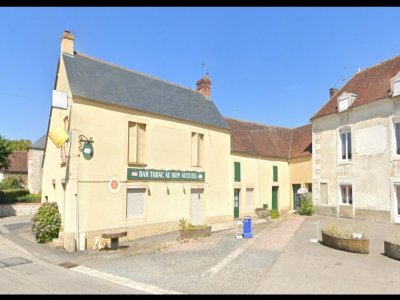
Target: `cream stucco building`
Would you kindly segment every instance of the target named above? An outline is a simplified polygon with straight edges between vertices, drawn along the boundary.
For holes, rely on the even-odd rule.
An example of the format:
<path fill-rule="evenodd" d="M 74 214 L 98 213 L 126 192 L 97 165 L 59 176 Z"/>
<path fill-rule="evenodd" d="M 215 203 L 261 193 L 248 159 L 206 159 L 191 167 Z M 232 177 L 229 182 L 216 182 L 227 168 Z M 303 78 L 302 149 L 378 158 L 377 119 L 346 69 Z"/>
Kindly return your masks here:
<path fill-rule="evenodd" d="M 400 146 L 400 55 L 359 72 L 338 91 L 331 88 L 330 99 L 312 118 L 313 160 L 313 200 L 320 214 L 367 220 L 374 220 L 386 222 L 400 222 Z"/>
<path fill-rule="evenodd" d="M 183 218 L 196 225 L 232 221 L 236 218 L 254 214 L 254 210 L 266 203 L 271 208 L 286 210 L 293 209 L 293 189 L 302 186 L 311 187 L 311 126 L 307 125 L 294 129 L 281 128 L 223 118 L 211 98 L 211 82 L 207 75 L 197 82 L 197 90 L 193 90 L 96 59 L 74 51 L 74 35 L 65 31 L 61 41 L 61 51 L 53 94 L 43 166 L 42 201 L 57 201 L 62 217 L 64 248 L 71 247 L 71 240 L 78 250 L 90 247 L 103 232 L 126 230 L 128 236 L 122 239 L 133 239 L 179 229 L 179 220 Z"/>

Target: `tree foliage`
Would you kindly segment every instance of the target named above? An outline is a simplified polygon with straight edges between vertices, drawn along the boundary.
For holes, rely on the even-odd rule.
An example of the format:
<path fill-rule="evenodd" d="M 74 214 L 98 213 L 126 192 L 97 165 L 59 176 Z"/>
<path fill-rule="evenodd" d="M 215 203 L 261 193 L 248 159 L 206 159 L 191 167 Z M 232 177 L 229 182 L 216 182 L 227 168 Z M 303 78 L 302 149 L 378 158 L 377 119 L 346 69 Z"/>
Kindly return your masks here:
<path fill-rule="evenodd" d="M 13 151 L 28 151 L 30 144 L 31 146 L 31 141 L 28 139 L 17 139 L 15 140 L 9 140 L 10 146 Z"/>
<path fill-rule="evenodd" d="M 6 176 L 0 183 L 0 190 L 6 190 L 17 189 L 21 189 L 22 187 L 22 179 L 20 176 L 14 175 L 8 175 L 10 176 Z"/>
<path fill-rule="evenodd" d="M 0 171 L 7 171 L 10 166 L 10 161 L 8 158 L 8 156 L 12 153 L 12 149 L 10 146 L 10 142 L 2 136 L 0 134 Z"/>

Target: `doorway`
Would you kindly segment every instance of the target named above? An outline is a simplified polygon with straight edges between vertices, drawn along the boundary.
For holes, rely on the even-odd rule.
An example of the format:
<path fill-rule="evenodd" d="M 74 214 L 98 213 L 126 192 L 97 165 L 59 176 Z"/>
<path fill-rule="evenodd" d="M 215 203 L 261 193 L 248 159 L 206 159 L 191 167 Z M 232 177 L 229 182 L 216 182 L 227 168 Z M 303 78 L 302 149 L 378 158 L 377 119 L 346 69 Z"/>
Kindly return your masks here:
<path fill-rule="evenodd" d="M 234 217 L 235 219 L 239 218 L 239 208 L 240 202 L 239 204 L 240 193 L 240 189 L 234 189 Z"/>
<path fill-rule="evenodd" d="M 277 186 L 273 186 L 272 189 L 272 209 L 278 209 L 278 191 L 279 187 Z"/>

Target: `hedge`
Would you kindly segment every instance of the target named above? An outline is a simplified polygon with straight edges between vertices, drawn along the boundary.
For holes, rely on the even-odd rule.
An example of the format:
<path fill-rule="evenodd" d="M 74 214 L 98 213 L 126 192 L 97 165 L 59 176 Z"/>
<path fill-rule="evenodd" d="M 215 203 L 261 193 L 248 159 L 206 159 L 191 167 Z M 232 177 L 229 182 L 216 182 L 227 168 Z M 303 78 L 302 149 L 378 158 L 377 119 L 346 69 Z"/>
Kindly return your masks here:
<path fill-rule="evenodd" d="M 25 196 L 31 193 L 26 189 L 15 189 L 13 190 L 0 190 L 0 204 L 11 204 L 17 202 L 19 202 L 18 197 Z"/>

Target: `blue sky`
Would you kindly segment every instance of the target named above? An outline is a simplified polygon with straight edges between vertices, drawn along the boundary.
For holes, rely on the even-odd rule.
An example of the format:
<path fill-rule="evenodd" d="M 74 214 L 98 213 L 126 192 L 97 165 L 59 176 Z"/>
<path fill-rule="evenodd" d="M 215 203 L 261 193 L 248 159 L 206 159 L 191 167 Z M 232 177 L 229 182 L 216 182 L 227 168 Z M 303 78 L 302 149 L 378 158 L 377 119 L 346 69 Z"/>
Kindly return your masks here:
<path fill-rule="evenodd" d="M 75 50 L 164 80 L 195 89 L 195 82 L 205 74 L 203 63 L 212 81 L 212 98 L 223 116 L 286 127 L 295 127 L 308 123 L 310 118 L 328 100 L 329 88 L 340 87 L 356 73 L 358 67 L 365 68 L 400 54 L 400 41 L 398 37 L 398 19 L 400 8 L 382 7 L 361 8 L 257 7 L 229 7 L 201 8 L 180 7 L 146 8 L 140 7 L 14 8 L 1 7 L 0 12 L 0 105 L 0 134 L 10 139 L 25 138 L 34 141 L 46 133 L 50 109 L 52 92 L 60 50 L 60 39 L 64 29 L 69 29 L 75 36 Z"/>

